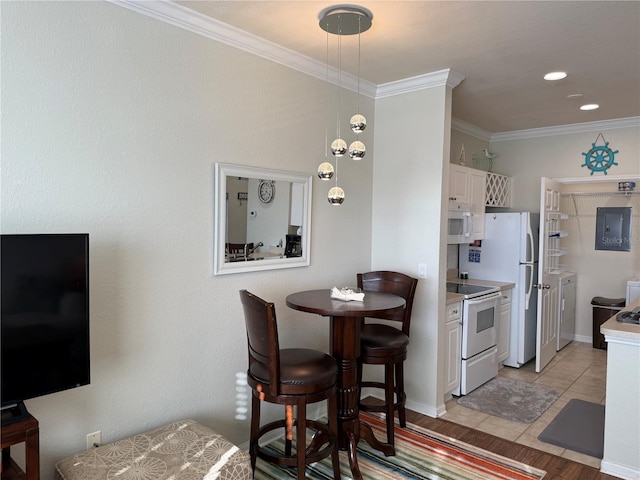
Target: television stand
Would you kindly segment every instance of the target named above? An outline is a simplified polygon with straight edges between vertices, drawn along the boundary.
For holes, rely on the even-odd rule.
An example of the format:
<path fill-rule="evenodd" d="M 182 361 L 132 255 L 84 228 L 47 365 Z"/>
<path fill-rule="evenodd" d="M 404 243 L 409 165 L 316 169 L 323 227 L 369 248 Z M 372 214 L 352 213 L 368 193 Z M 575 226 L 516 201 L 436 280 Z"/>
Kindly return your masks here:
<path fill-rule="evenodd" d="M 18 402 L 17 404 L 2 408 L 1 413 L 1 425 L 3 428 L 12 423 L 13 423 L 28 419 L 30 415 L 26 408 L 24 402 Z"/>
<path fill-rule="evenodd" d="M 7 480 L 19 479 L 30 480 L 39 480 L 40 476 L 39 443 L 39 425 L 37 420 L 27 412 L 27 419 L 14 422 L 2 427 L 1 434 L 2 463 L 1 480 Z M 10 456 L 10 446 L 25 442 L 25 454 L 26 472 L 22 472 L 21 468 L 17 464 Z"/>

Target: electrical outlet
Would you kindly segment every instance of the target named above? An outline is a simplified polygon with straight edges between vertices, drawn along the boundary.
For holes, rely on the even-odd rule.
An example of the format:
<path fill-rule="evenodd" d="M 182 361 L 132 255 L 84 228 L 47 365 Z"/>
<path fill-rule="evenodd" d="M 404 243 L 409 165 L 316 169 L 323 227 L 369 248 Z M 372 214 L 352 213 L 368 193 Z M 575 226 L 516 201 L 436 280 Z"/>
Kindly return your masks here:
<path fill-rule="evenodd" d="M 96 447 L 100 445 L 101 443 L 101 431 L 97 431 L 86 435 L 86 446 L 88 450 Z"/>

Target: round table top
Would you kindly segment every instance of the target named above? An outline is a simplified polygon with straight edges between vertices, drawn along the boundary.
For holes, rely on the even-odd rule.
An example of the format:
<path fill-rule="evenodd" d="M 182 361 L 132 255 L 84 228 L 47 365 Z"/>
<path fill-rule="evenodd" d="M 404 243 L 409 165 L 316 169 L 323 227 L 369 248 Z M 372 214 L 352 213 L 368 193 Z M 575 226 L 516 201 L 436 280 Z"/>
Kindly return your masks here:
<path fill-rule="evenodd" d="M 291 294 L 286 297 L 286 304 L 291 308 L 306 312 L 319 314 L 324 316 L 345 317 L 355 317 L 372 316 L 379 312 L 391 313 L 395 310 L 402 310 L 405 306 L 405 300 L 401 297 L 393 294 L 374 292 L 365 292 L 364 301 L 345 301 L 331 298 L 331 289 L 302 291 Z"/>

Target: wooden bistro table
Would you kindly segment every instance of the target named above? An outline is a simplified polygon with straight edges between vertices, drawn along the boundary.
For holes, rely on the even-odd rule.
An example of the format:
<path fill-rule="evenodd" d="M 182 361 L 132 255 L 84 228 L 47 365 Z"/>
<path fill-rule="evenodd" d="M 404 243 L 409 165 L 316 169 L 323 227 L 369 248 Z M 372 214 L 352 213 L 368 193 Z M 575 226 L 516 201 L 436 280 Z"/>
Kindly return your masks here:
<path fill-rule="evenodd" d="M 357 443 L 362 438 L 373 448 L 382 452 L 387 456 L 396 454 L 393 445 L 380 442 L 374 435 L 370 425 L 360 421 L 358 404 L 359 398 L 359 390 L 357 370 L 357 360 L 360 355 L 361 318 L 382 313 L 388 314 L 405 308 L 405 301 L 402 297 L 392 294 L 373 292 L 365 292 L 364 301 L 345 301 L 331 298 L 331 289 L 323 289 L 298 292 L 288 295 L 286 299 L 287 306 L 293 309 L 330 317 L 330 347 L 332 356 L 337 360 L 339 371 L 338 402 L 339 448 L 347 451 L 351 470 L 355 479 L 362 479 L 356 456 Z"/>

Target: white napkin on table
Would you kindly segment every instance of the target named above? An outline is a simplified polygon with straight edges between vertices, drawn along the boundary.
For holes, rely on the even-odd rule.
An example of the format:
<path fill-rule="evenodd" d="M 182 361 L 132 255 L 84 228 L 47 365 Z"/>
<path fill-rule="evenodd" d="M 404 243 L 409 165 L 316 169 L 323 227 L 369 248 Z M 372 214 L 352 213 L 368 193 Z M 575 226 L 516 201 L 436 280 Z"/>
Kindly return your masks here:
<path fill-rule="evenodd" d="M 355 293 L 352 289 L 346 288 L 341 288 L 333 287 L 331 290 L 331 298 L 337 299 L 345 301 L 363 301 L 365 293 Z"/>

